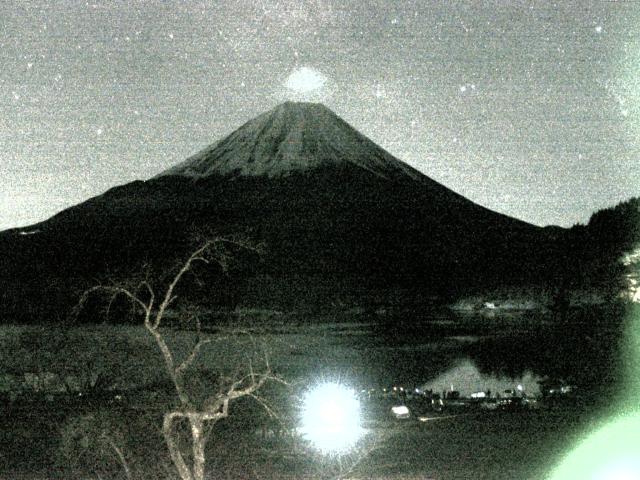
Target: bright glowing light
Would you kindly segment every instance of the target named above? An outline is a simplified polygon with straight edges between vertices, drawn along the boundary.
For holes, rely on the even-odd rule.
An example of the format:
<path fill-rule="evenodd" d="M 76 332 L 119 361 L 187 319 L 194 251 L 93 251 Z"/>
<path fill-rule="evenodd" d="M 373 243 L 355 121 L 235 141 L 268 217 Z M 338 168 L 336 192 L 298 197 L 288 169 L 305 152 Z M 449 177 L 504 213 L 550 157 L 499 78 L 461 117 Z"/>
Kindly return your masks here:
<path fill-rule="evenodd" d="M 286 88 L 298 93 L 307 93 L 321 89 L 325 86 L 327 79 L 323 74 L 309 67 L 302 67 L 295 70 L 290 74 L 285 83 Z"/>
<path fill-rule="evenodd" d="M 636 458 L 636 461 L 628 460 L 604 468 L 601 472 L 597 472 L 594 478 L 597 480 L 638 480 L 640 477 L 640 465 Z"/>
<path fill-rule="evenodd" d="M 337 453 L 344 452 L 354 446 L 361 437 L 364 432 L 361 426 L 360 417 L 360 403 L 353 391 L 337 383 L 325 383 L 319 385 L 306 393 L 303 406 L 301 432 L 304 437 L 320 450 L 326 453 Z"/>
<path fill-rule="evenodd" d="M 310 67 L 298 67 L 291 72 L 281 83 L 276 94 L 279 100 L 290 101 L 317 102 L 324 102 L 333 95 L 336 89 L 336 83 L 322 73 Z"/>
<path fill-rule="evenodd" d="M 401 406 L 393 406 L 391 410 L 392 410 L 393 414 L 397 416 L 408 416 L 410 413 L 408 408 L 404 405 L 399 405 Z"/>
<path fill-rule="evenodd" d="M 552 477 L 552 480 L 571 480 L 575 479 L 592 480 L 623 480 L 640 478 L 640 415 L 636 414 L 635 416 L 622 416 L 590 436 L 587 440 L 568 456 Z"/>

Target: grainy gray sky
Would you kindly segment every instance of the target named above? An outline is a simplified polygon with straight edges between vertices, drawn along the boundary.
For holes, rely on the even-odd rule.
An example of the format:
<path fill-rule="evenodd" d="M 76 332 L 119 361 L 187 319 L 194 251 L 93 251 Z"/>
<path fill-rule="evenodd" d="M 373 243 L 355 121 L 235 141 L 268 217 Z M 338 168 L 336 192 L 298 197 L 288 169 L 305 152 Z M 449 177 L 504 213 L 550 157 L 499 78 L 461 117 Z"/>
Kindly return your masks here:
<path fill-rule="evenodd" d="M 640 193 L 640 2 L 582 0 L 570 2 L 518 1 L 364 1 L 358 0 L 74 1 L 1 0 L 0 11 L 0 229 L 33 223 L 119 184 L 149 178 L 223 136 L 256 115 L 289 98 L 320 101 L 394 155 L 475 202 L 538 225 L 586 222 L 591 212 Z"/>

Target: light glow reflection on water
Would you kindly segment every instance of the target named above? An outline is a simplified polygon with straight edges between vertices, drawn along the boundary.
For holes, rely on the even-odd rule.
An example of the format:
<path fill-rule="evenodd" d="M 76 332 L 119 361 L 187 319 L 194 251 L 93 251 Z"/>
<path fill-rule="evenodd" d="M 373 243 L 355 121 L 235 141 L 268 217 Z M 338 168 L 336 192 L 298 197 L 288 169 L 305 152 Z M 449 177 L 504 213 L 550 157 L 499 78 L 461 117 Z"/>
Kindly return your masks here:
<path fill-rule="evenodd" d="M 471 393 L 490 390 L 494 393 L 501 393 L 507 390 L 516 390 L 520 384 L 523 391 L 530 395 L 537 395 L 540 393 L 539 382 L 542 378 L 526 371 L 521 377 L 511 378 L 500 377 L 481 373 L 470 359 L 461 359 L 451 368 L 421 386 L 421 390 L 431 390 L 434 392 L 439 392 L 445 390 L 454 390 L 459 391 L 462 396 L 469 396 Z"/>

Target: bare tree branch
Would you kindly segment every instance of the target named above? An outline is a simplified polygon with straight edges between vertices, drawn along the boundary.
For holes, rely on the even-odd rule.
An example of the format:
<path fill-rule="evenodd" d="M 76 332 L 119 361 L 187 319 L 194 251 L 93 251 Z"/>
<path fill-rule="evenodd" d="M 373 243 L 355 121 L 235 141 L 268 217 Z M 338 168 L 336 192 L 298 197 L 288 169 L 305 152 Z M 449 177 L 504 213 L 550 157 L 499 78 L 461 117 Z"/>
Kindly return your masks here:
<path fill-rule="evenodd" d="M 151 315 L 152 303 L 146 303 L 128 289 L 120 286 L 115 286 L 97 285 L 84 291 L 78 303 L 72 312 L 72 315 L 77 316 L 82 309 L 86 304 L 89 298 L 95 293 L 104 293 L 111 294 L 111 302 L 113 298 L 119 295 L 123 295 L 141 308 L 147 317 Z"/>
<path fill-rule="evenodd" d="M 154 329 L 160 328 L 159 327 L 165 311 L 168 306 L 175 298 L 173 294 L 176 287 L 183 277 L 191 268 L 193 263 L 199 260 L 203 260 L 202 255 L 205 251 L 215 244 L 216 240 L 208 240 L 192 254 L 182 266 L 169 285 L 165 293 L 163 300 L 160 305 L 156 314 L 154 323 L 152 324 Z"/>
<path fill-rule="evenodd" d="M 202 242 L 181 265 L 159 297 L 160 302 L 156 309 L 156 292 L 147 278 L 129 286 L 116 284 L 95 286 L 84 292 L 75 310 L 76 315 L 86 303 L 90 295 L 100 292 L 110 295 L 109 307 L 117 295 L 123 295 L 144 312 L 144 326 L 154 340 L 163 358 L 165 369 L 173 384 L 180 403 L 179 408 L 165 413 L 163 421 L 162 431 L 172 461 L 177 470 L 181 480 L 204 480 L 205 458 L 205 444 L 208 438 L 207 427 L 229 415 L 229 406 L 232 401 L 247 396 L 254 398 L 271 417 L 276 415 L 275 410 L 255 394 L 269 380 L 283 381 L 272 374 L 266 350 L 264 354 L 264 371 L 256 374 L 252 361 L 248 361 L 249 373 L 234 381 L 222 392 L 208 397 L 200 405 L 196 405 L 189 391 L 185 388 L 184 377 L 189 368 L 195 363 L 206 345 L 236 337 L 238 332 L 222 335 L 203 337 L 198 312 L 182 312 L 183 323 L 195 320 L 196 328 L 196 342 L 179 364 L 160 327 L 168 309 L 177 299 L 176 290 L 186 274 L 192 270 L 195 263 L 200 262 L 207 264 L 215 261 L 226 273 L 231 257 L 225 247 L 233 246 L 258 253 L 259 249 L 242 240 L 215 237 Z M 175 423 L 185 418 L 189 423 L 191 431 L 191 465 L 187 464 L 178 444 L 179 432 L 175 432 Z M 124 457 L 116 445 L 111 442 L 114 450 L 124 466 Z M 256 340 L 247 332 L 252 344 L 256 350 Z M 126 469 L 128 479 L 131 473 Z"/>
<path fill-rule="evenodd" d="M 127 480 L 132 480 L 131 470 L 122 451 L 115 443 L 111 437 L 105 432 L 103 432 L 103 437 L 107 444 L 112 448 L 116 455 L 125 473 Z"/>
<path fill-rule="evenodd" d="M 213 339 L 200 339 L 193 348 L 191 352 L 187 358 L 175 369 L 175 375 L 181 375 L 186 369 L 190 367 L 194 360 L 196 359 L 200 352 L 200 350 L 204 345 L 212 343 Z"/>

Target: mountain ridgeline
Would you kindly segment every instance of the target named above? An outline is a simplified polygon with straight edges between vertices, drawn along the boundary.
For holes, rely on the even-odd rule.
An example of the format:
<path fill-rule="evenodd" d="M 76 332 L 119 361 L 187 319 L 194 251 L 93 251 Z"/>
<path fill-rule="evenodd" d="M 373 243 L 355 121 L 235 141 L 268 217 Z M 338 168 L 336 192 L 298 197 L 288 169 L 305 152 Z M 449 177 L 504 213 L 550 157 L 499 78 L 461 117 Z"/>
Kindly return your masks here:
<path fill-rule="evenodd" d="M 220 236 L 242 236 L 264 245 L 264 255 L 258 256 L 239 251 L 229 276 L 223 277 L 216 271 L 199 272 L 210 280 L 208 289 L 199 292 L 213 306 L 233 307 L 237 305 L 283 309 L 342 305 L 367 307 L 401 303 L 412 304 L 444 302 L 473 290 L 511 285 L 556 284 L 567 261 L 567 231 L 559 228 L 540 228 L 478 206 L 393 157 L 322 105 L 287 102 L 253 119 L 213 145 L 150 180 L 128 183 L 66 210 L 41 223 L 0 233 L 0 251 L 4 264 L 0 276 L 2 310 L 6 321 L 37 321 L 64 318 L 82 290 L 108 278 L 127 278 L 147 265 L 160 278 L 191 251 L 195 232 L 211 232 Z"/>

